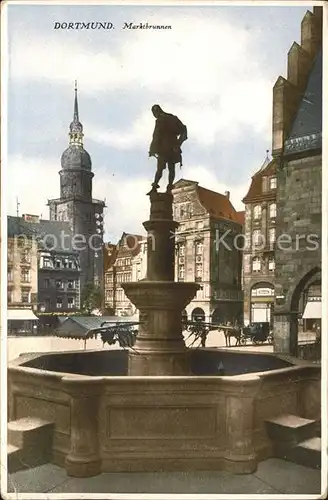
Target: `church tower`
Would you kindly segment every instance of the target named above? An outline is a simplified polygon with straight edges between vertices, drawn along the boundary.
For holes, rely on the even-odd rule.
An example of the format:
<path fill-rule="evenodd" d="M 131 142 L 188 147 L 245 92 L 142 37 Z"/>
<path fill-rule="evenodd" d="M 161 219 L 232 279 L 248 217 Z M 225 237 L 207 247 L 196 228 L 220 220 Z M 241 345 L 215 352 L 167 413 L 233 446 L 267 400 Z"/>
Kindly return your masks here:
<path fill-rule="evenodd" d="M 75 237 L 75 250 L 79 251 L 81 270 L 81 294 L 86 284 L 93 283 L 103 288 L 103 212 L 105 205 L 104 201 L 92 199 L 92 180 L 94 176 L 92 169 L 92 164 L 90 156 L 83 146 L 83 127 L 79 118 L 77 86 L 75 81 L 73 120 L 69 127 L 69 146 L 63 153 L 61 158 L 60 183 L 60 198 L 48 200 L 50 215 L 50 220 L 57 220 L 69 222 Z"/>

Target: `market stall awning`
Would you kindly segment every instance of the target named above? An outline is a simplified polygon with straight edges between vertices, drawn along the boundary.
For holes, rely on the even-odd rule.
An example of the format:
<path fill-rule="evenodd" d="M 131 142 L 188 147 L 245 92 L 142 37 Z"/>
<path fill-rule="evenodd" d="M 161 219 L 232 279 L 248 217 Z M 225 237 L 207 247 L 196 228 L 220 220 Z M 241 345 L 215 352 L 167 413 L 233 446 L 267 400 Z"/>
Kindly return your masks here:
<path fill-rule="evenodd" d="M 80 316 L 70 316 L 56 329 L 56 336 L 65 338 L 84 339 L 97 337 L 100 328 L 109 327 L 111 326 L 135 323 L 139 320 L 137 316 L 122 317 L 120 316 L 90 316 L 86 317 Z"/>
<path fill-rule="evenodd" d="M 17 320 L 22 321 L 31 320 L 35 321 L 39 319 L 35 315 L 31 309 L 8 309 L 7 312 L 7 319 L 10 320 Z"/>
<path fill-rule="evenodd" d="M 322 302 L 320 301 L 308 301 L 305 308 L 303 315 L 303 319 L 321 319 L 322 317 Z"/>

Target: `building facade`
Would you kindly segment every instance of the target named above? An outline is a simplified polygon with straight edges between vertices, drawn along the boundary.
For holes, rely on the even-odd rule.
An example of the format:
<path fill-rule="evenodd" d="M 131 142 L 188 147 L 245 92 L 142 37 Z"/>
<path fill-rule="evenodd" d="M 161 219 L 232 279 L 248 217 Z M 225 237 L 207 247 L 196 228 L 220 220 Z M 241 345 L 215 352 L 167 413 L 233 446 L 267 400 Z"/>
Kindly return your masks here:
<path fill-rule="evenodd" d="M 294 43 L 288 54 L 288 70 L 287 79 L 279 77 L 273 89 L 273 140 L 272 153 L 277 165 L 277 244 L 275 254 L 276 267 L 275 272 L 275 295 L 274 338 L 275 351 L 297 355 L 298 329 L 308 302 L 314 298 L 321 305 L 321 234 L 322 212 L 321 205 L 322 179 L 322 7 L 314 7 L 313 12 L 308 11 L 304 16 L 301 27 L 301 44 Z M 321 316 L 321 307 L 311 316 Z"/>
<path fill-rule="evenodd" d="M 130 235 L 123 233 L 121 238 L 117 245 L 113 247 L 107 261 L 107 268 L 105 272 L 105 309 L 112 311 L 113 315 L 124 316 L 132 316 L 136 314 L 136 308 L 126 296 L 121 283 L 132 282 L 133 265 L 132 260 L 136 258 L 140 252 L 140 242 L 143 236 L 137 235 Z"/>
<path fill-rule="evenodd" d="M 223 195 L 203 188 L 196 182 L 182 179 L 175 183 L 172 193 L 174 199 L 173 204 L 174 218 L 179 224 L 176 234 L 176 245 L 175 276 L 178 281 L 194 281 L 199 283 L 201 287 L 196 296 L 186 308 L 184 316 L 190 319 L 198 318 L 204 321 L 217 323 L 230 321 L 235 322 L 243 322 L 243 296 L 241 279 L 242 267 L 242 240 L 241 236 L 244 217 L 244 213 L 236 211 L 231 203 L 229 191 Z"/>
<path fill-rule="evenodd" d="M 75 86 L 75 94 L 73 119 L 69 129 L 69 146 L 63 153 L 61 158 L 60 185 L 60 198 L 48 200 L 50 220 L 67 222 L 75 236 L 74 248 L 78 251 L 81 269 L 81 292 L 87 283 L 92 283 L 103 288 L 103 213 L 105 205 L 104 201 L 92 198 L 92 182 L 94 175 L 92 171 L 92 164 L 90 156 L 83 146 L 83 127 L 79 119 L 77 89 Z"/>
<path fill-rule="evenodd" d="M 73 312 L 78 310 L 80 306 L 80 268 L 78 252 L 73 250 L 73 235 L 67 222 L 40 220 L 38 216 L 32 215 L 24 215 L 20 217 L 8 216 L 8 306 L 15 306 L 19 302 L 23 304 L 31 304 L 38 313 L 47 314 L 54 313 Z"/>
<path fill-rule="evenodd" d="M 237 212 L 231 204 L 228 192 L 224 195 L 204 189 L 195 182 L 182 179 L 175 184 L 172 192 L 174 217 L 179 224 L 175 237 L 176 246 L 175 261 L 175 280 L 180 281 L 194 281 L 200 283 L 201 287 L 196 296 L 187 307 L 183 315 L 189 319 L 199 319 L 209 322 L 243 321 L 243 298 L 241 278 L 242 266 L 242 238 L 238 241 L 241 234 L 244 221 L 244 212 Z M 146 277 L 147 267 L 147 238 L 137 235 L 127 236 L 124 232 L 118 245 L 111 247 L 106 262 L 107 270 L 105 274 L 105 308 L 116 315 L 133 315 L 138 312 L 126 296 L 120 284 L 125 281 L 138 281 Z"/>
<path fill-rule="evenodd" d="M 244 300 L 244 320 L 245 324 L 257 322 L 268 322 L 273 323 L 275 279 L 275 252 L 277 207 L 276 202 L 277 183 L 276 170 L 276 162 L 267 157 L 259 170 L 253 175 L 249 189 L 243 201 L 245 205 L 245 220 L 244 231 L 245 243 L 243 255 L 243 278 Z"/>

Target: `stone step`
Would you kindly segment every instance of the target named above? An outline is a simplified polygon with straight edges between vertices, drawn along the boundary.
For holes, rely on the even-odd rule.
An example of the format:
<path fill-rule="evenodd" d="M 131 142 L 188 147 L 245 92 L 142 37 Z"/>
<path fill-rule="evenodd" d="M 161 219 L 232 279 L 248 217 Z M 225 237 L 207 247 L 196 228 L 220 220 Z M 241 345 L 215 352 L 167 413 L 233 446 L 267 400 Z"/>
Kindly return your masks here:
<path fill-rule="evenodd" d="M 315 420 L 306 419 L 292 414 L 285 414 L 266 420 L 266 427 L 268 435 L 273 442 L 281 444 L 284 450 L 284 445 L 288 445 L 292 446 L 297 444 L 300 442 L 312 437 L 316 436 L 316 426 L 317 424 Z"/>
<path fill-rule="evenodd" d="M 19 461 L 26 467 L 33 467 L 40 465 L 49 461 L 51 457 L 54 423 L 35 418 L 28 417 L 8 422 L 8 469 L 12 461 L 17 462 L 18 458 L 9 458 L 9 450 L 14 456 L 19 457 Z"/>
<path fill-rule="evenodd" d="M 321 465 L 321 438 L 316 436 L 308 439 L 301 442 L 294 448 L 295 458 L 294 462 L 311 468 L 320 469 Z"/>
<path fill-rule="evenodd" d="M 8 472 L 15 472 L 17 471 L 25 468 L 24 464 L 23 464 L 21 459 L 22 455 L 22 449 L 16 446 L 8 444 L 7 447 Z"/>

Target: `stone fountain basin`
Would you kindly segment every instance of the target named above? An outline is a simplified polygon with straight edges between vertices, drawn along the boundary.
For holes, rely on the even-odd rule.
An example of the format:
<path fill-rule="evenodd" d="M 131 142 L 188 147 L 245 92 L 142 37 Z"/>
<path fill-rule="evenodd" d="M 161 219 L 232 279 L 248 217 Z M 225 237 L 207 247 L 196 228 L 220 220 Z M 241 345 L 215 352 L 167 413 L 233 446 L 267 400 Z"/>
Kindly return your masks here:
<path fill-rule="evenodd" d="M 127 376 L 128 355 L 126 351 L 113 350 L 33 354 L 23 355 L 8 364 L 8 409 L 9 421 L 24 417 L 35 417 L 54 422 L 52 461 L 66 468 L 68 475 L 83 477 L 114 471 L 227 470 L 236 473 L 253 473 L 259 461 L 272 455 L 272 444 L 266 433 L 266 420 L 285 413 L 313 419 L 320 419 L 320 366 L 283 358 L 270 354 L 247 353 L 213 349 L 193 349 L 191 355 L 193 376 L 142 376 Z M 225 369 L 223 377 L 217 374 L 220 361 Z"/>

